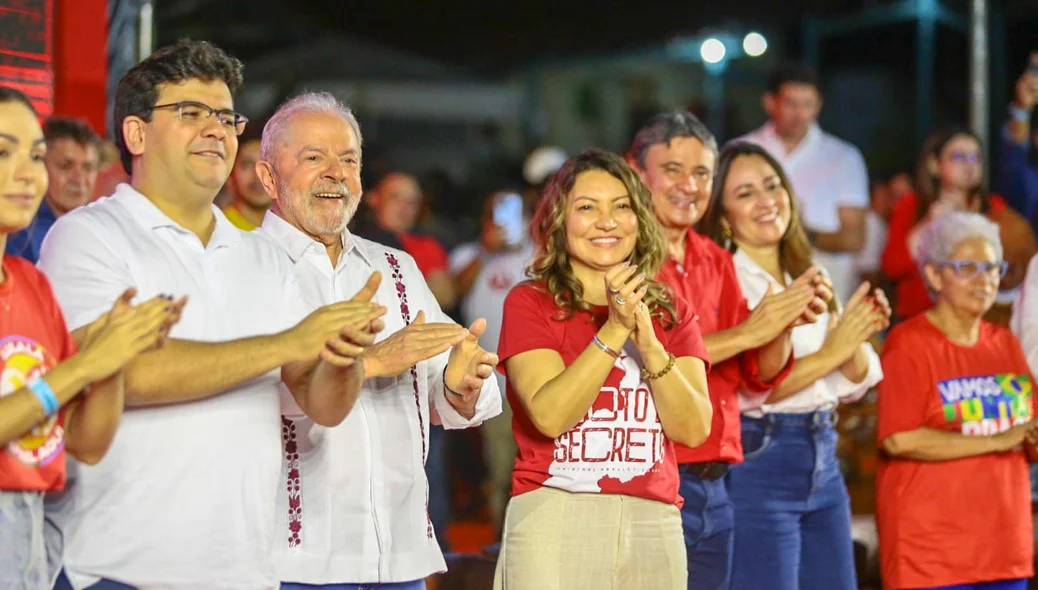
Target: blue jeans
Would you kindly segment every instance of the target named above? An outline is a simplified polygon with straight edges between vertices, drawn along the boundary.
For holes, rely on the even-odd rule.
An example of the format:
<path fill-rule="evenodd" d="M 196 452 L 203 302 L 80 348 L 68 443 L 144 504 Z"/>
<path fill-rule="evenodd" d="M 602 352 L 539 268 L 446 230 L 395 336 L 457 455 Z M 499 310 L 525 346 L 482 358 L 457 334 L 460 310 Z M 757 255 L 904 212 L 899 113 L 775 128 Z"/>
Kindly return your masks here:
<path fill-rule="evenodd" d="M 85 590 L 136 590 L 135 587 L 112 580 L 106 579 L 102 580 L 86 588 Z M 54 590 L 74 590 L 64 571 L 62 571 L 54 587 Z"/>
<path fill-rule="evenodd" d="M 679 464 L 680 480 L 679 492 L 684 500 L 681 515 L 688 562 L 688 590 L 728 590 L 731 576 L 734 527 L 734 517 L 732 504 L 729 499 L 724 479 L 707 480 L 686 471 Z"/>
<path fill-rule="evenodd" d="M 418 581 L 395 583 L 378 583 L 344 584 L 314 585 L 295 583 L 282 583 L 279 590 L 391 590 L 426 590 L 426 585 L 424 580 L 416 580 Z"/>
<path fill-rule="evenodd" d="M 742 590 L 855 590 L 857 586 L 854 563 L 849 498 L 836 455 L 837 436 L 834 412 L 818 412 L 809 414 L 772 414 L 760 419 L 742 417 L 742 438 L 745 456 L 744 463 L 734 466 L 729 473 L 729 490 L 735 511 L 735 544 L 732 579 L 733 587 Z"/>
<path fill-rule="evenodd" d="M 1027 590 L 1028 584 L 1028 580 L 1024 579 L 1007 580 L 948 586 L 916 589 L 914 590 Z"/>
<path fill-rule="evenodd" d="M 446 553 L 450 552 L 449 544 L 446 536 L 451 517 L 451 496 L 449 475 L 446 458 L 446 431 L 441 425 L 430 425 L 430 435 L 428 455 L 425 468 L 429 487 L 429 515 L 432 522 L 437 540 L 442 552 Z"/>

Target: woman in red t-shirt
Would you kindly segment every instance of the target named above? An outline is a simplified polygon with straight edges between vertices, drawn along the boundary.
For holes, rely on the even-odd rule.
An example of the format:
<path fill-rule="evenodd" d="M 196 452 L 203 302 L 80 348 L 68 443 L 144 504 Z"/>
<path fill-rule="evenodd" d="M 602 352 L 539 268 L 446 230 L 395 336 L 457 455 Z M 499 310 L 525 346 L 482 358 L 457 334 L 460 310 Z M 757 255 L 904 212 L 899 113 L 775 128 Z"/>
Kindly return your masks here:
<path fill-rule="evenodd" d="M 898 325 L 889 334 L 882 356 L 884 379 L 879 385 L 877 439 L 883 451 L 877 477 L 877 513 L 883 586 L 892 590 L 934 588 L 1024 590 L 1033 572 L 1033 541 L 1028 458 L 1022 448 L 1028 428 L 1034 430 L 1035 404 L 1029 367 L 1017 339 L 1009 330 L 981 319 L 993 305 L 999 281 L 1005 270 L 997 226 L 977 213 L 948 213 L 927 226 L 919 236 L 918 257 L 923 262 L 927 285 L 935 303 L 933 308 Z M 1027 455 L 1034 455 L 1034 446 L 1027 444 Z"/>
<path fill-rule="evenodd" d="M 75 335 L 70 334 L 46 278 L 24 259 L 5 254 L 0 275 L 0 445 L 0 581 L 0 588 L 50 589 L 58 572 L 48 570 L 48 549 L 58 548 L 44 539 L 43 494 L 63 489 L 65 481 L 65 450 L 86 464 L 99 461 L 111 443 L 123 409 L 121 368 L 144 349 L 158 345 L 177 318 L 183 303 L 161 298 L 133 307 L 128 303 L 136 291 L 130 288 L 107 314 Z M 49 183 L 43 162 L 47 148 L 32 103 L 19 91 L 0 86 L 0 252 L 8 235 L 30 225 Z M 60 555 L 50 555 L 51 563 L 60 563 Z M 90 394 L 81 393 L 93 383 Z"/>
<path fill-rule="evenodd" d="M 508 379 L 507 394 L 514 413 L 513 427 L 518 449 L 513 478 L 513 496 L 507 510 L 495 586 L 512 590 L 552 588 L 623 588 L 633 590 L 684 590 L 687 586 L 687 565 L 678 505 L 678 473 L 672 441 L 695 447 L 708 437 L 712 414 L 706 387 L 707 355 L 690 308 L 654 280 L 665 253 L 662 230 L 651 210 L 648 189 L 620 157 L 594 149 L 568 160 L 548 184 L 531 226 L 538 253 L 529 271 L 533 280 L 513 288 L 506 300 L 498 352 Z"/>
<path fill-rule="evenodd" d="M 890 217 L 888 239 L 881 261 L 882 270 L 896 285 L 895 312 L 899 319 L 907 319 L 930 308 L 931 304 L 923 278 L 918 269 L 915 253 L 921 231 L 933 220 L 951 211 L 967 211 L 981 213 L 1012 231 L 1014 239 L 1006 244 L 1006 259 L 1011 269 L 1001 285 L 1004 290 L 1014 289 L 1022 282 L 1027 264 L 1038 248 L 1035 238 L 1026 221 L 1010 209 L 1002 198 L 987 192 L 983 175 L 982 152 L 979 140 L 973 132 L 965 129 L 952 129 L 933 134 L 926 140 L 918 165 L 916 190 L 899 197 Z"/>

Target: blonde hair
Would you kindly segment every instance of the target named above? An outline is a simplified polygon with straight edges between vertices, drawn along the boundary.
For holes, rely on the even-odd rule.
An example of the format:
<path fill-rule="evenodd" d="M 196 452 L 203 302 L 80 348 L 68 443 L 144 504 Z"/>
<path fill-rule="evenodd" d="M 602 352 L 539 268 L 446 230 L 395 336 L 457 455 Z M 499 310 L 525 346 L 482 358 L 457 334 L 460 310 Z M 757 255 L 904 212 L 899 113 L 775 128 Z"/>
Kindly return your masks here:
<path fill-rule="evenodd" d="M 667 288 L 655 278 L 663 264 L 667 248 L 663 230 L 651 209 L 651 193 L 636 172 L 619 156 L 604 151 L 591 149 L 570 158 L 553 176 L 546 186 L 531 223 L 531 234 L 537 249 L 534 259 L 526 272 L 530 278 L 545 285 L 554 298 L 556 306 L 562 310 L 561 319 L 569 319 L 577 310 L 592 311 L 592 306 L 583 300 L 583 286 L 573 275 L 567 244 L 566 218 L 569 197 L 579 175 L 587 171 L 600 170 L 609 174 L 623 183 L 631 199 L 632 207 L 638 221 L 638 231 L 634 249 L 628 261 L 646 276 L 648 289 L 644 299 L 653 317 L 658 318 L 666 330 L 678 322 L 673 298 Z"/>

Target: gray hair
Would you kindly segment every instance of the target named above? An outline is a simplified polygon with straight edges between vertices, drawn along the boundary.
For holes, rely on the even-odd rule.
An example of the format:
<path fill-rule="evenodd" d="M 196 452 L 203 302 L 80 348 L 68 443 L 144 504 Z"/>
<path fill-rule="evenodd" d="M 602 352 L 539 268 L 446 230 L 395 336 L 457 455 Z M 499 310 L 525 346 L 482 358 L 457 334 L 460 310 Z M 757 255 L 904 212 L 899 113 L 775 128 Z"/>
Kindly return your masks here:
<path fill-rule="evenodd" d="M 669 145 L 672 140 L 677 137 L 692 137 L 698 140 L 716 155 L 718 151 L 718 145 L 715 137 L 706 126 L 692 113 L 685 111 L 674 111 L 655 115 L 637 131 L 628 152 L 628 156 L 635 161 L 640 169 L 645 170 L 645 158 L 648 151 L 651 147 L 658 144 Z"/>
<path fill-rule="evenodd" d="M 364 145 L 359 123 L 352 110 L 328 92 L 305 92 L 288 100 L 281 105 L 267 122 L 263 129 L 261 144 L 261 158 L 269 162 L 274 162 L 273 157 L 277 147 L 286 132 L 289 122 L 295 115 L 303 113 L 324 113 L 337 115 L 343 118 L 352 128 L 358 142 L 358 146 Z"/>
<path fill-rule="evenodd" d="M 957 245 L 968 238 L 981 238 L 988 242 L 994 250 L 997 260 L 1002 260 L 1003 254 L 999 226 L 981 214 L 962 212 L 952 212 L 939 217 L 928 224 L 921 232 L 916 257 L 919 269 L 923 276 L 931 300 L 936 300 L 937 294 L 926 278 L 925 266 L 929 264 L 938 264 L 949 261 Z"/>

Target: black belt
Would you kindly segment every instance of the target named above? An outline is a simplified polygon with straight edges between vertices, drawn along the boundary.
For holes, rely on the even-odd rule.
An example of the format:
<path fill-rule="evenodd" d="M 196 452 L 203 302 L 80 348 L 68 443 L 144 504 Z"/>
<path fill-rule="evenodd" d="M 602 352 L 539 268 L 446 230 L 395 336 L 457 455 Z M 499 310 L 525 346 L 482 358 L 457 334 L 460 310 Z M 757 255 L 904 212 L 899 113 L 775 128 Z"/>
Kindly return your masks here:
<path fill-rule="evenodd" d="M 684 472 L 698 477 L 704 480 L 714 480 L 722 478 L 727 474 L 729 467 L 729 463 L 720 461 L 709 461 L 707 462 L 687 463 L 679 465 L 679 469 Z"/>

